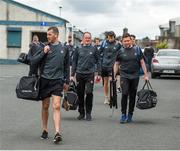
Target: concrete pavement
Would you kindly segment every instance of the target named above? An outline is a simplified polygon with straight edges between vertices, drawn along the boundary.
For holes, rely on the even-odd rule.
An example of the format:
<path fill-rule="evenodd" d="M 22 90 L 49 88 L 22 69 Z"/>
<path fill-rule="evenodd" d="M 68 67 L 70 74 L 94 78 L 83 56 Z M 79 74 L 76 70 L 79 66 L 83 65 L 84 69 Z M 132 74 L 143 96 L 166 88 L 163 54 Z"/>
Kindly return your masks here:
<path fill-rule="evenodd" d="M 113 117 L 110 117 L 111 111 L 108 106 L 103 104 L 103 90 L 101 84 L 96 84 L 94 90 L 94 103 L 92 115 L 93 119 L 91 122 L 75 120 L 78 115 L 77 111 L 71 111 L 67 112 L 62 109 L 62 127 L 63 141 L 60 145 L 55 145 L 51 142 L 54 136 L 52 120 L 52 110 L 50 111 L 49 130 L 50 140 L 40 140 L 41 129 L 40 114 L 41 106 L 41 102 L 35 102 L 20 100 L 16 98 L 15 91 L 16 84 L 20 77 L 28 73 L 28 67 L 24 65 L 0 65 L 0 144 L 0 150 L 10 150 L 14 149 L 19 150 L 21 149 L 26 150 L 56 150 L 68 149 L 79 150 L 83 149 L 90 150 L 96 150 L 100 149 L 104 150 L 109 149 L 117 150 L 134 149 L 138 150 L 145 149 L 160 149 L 164 150 L 175 149 L 180 149 L 180 78 L 163 78 L 151 80 L 152 85 L 158 94 L 158 103 L 156 108 L 149 110 L 141 110 L 135 109 L 134 118 L 134 122 L 130 124 L 119 124 L 120 106 L 120 94 L 118 94 L 118 101 L 119 109 L 114 111 Z M 139 87 L 140 89 L 144 81 L 141 78 Z"/>

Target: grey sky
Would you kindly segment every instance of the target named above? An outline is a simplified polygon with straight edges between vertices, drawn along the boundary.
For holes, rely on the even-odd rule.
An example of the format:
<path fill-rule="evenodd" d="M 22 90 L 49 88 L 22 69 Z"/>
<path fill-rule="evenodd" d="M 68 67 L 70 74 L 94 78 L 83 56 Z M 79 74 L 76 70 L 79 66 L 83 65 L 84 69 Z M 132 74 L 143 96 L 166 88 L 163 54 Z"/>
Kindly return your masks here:
<path fill-rule="evenodd" d="M 180 16 L 180 0 L 39 0 L 37 3 L 37 0 L 15 0 L 27 4 L 36 8 L 41 9 L 48 12 L 52 14 L 58 15 L 60 14 L 59 10 L 58 5 L 62 6 L 61 16 L 69 21 L 78 28 L 83 31 L 87 30 L 92 32 L 93 36 L 97 36 L 101 33 L 107 30 L 114 30 L 117 35 L 121 35 L 124 27 L 128 28 L 130 33 L 135 34 L 138 38 L 142 38 L 146 36 L 150 37 L 150 38 L 154 39 L 156 35 L 159 35 L 159 25 L 161 24 L 168 23 L 169 19 L 174 18 Z"/>

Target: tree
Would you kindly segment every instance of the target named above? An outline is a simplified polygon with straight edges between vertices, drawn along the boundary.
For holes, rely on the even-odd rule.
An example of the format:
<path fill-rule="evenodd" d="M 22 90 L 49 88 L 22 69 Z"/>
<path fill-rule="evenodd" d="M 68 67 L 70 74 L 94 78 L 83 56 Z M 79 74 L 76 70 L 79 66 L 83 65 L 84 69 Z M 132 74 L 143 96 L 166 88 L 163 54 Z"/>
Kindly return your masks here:
<path fill-rule="evenodd" d="M 162 41 L 156 44 L 156 48 L 159 49 L 164 49 L 168 48 L 168 44 L 166 40 L 165 40 L 163 41 Z"/>
<path fill-rule="evenodd" d="M 146 41 L 148 41 L 149 43 L 150 39 L 149 37 L 145 37 L 141 40 L 148 42 Z"/>

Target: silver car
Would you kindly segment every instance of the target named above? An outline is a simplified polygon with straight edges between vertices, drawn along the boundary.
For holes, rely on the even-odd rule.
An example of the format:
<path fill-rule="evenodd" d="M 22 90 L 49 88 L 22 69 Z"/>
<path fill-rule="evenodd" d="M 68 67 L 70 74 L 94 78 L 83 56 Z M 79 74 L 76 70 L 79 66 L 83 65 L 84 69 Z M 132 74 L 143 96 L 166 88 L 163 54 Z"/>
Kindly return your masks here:
<path fill-rule="evenodd" d="M 152 69 L 151 74 L 151 78 L 156 78 L 156 77 L 161 75 L 164 74 L 168 75 L 169 74 L 176 75 L 180 75 L 180 50 L 176 49 L 160 49 L 153 59 L 152 58 L 152 63 L 151 65 Z"/>

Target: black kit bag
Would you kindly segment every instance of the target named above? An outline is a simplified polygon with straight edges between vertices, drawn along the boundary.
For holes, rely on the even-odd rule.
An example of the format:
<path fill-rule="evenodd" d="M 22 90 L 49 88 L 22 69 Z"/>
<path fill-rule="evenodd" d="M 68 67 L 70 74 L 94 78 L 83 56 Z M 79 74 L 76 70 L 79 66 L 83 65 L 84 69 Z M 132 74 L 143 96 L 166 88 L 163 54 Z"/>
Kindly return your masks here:
<path fill-rule="evenodd" d="M 72 110 L 76 110 L 78 105 L 78 98 L 77 94 L 76 85 L 74 81 L 70 81 L 69 88 L 67 92 L 64 92 L 64 96 L 62 104 L 62 108 L 63 108 L 67 111 Z"/>
<path fill-rule="evenodd" d="M 17 60 L 18 62 L 26 64 L 29 64 L 28 54 L 24 53 L 20 53 L 20 54 Z"/>
<path fill-rule="evenodd" d="M 137 92 L 137 97 L 138 97 L 136 105 L 137 108 L 143 110 L 143 109 L 147 109 L 154 108 L 156 106 L 157 102 L 157 95 L 155 91 L 153 91 L 152 87 L 149 81 L 150 80 L 146 80 L 144 85 L 142 89 L 141 90 Z M 145 86 L 147 86 L 147 89 L 145 89 Z"/>
<path fill-rule="evenodd" d="M 19 82 L 16 87 L 16 92 L 17 98 L 23 99 L 30 100 L 38 101 L 39 99 L 39 77 L 34 75 L 32 76 L 25 76 L 21 77 L 20 81 Z"/>

